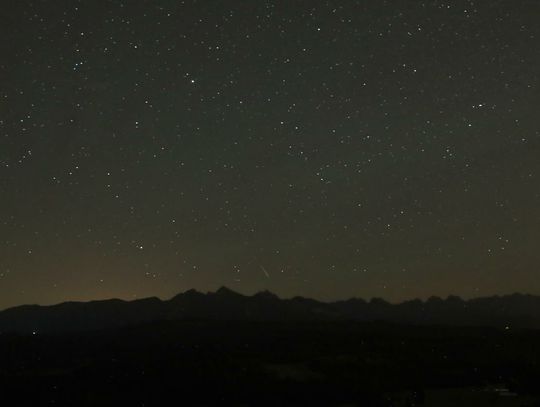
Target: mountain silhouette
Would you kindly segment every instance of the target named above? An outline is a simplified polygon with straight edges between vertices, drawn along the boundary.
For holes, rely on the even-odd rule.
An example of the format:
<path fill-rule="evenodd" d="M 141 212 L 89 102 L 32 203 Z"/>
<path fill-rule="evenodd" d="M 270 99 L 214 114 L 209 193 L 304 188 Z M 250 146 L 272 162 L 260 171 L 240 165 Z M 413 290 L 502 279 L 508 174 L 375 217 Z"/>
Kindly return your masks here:
<path fill-rule="evenodd" d="M 417 299 L 393 305 L 378 297 L 368 301 L 356 298 L 328 303 L 301 297 L 282 299 L 267 290 L 248 297 L 226 287 L 222 287 L 215 292 L 202 293 L 192 289 L 164 301 L 154 297 L 130 301 L 116 299 L 86 302 L 67 302 L 51 306 L 25 305 L 11 308 L 0 312 L 0 333 L 46 333 L 97 330 L 155 321 L 186 320 L 226 320 L 285 321 L 382 321 L 402 324 L 472 326 L 489 326 L 503 329 L 526 328 L 540 328 L 540 296 L 517 294 L 463 300 L 453 295 L 445 299 L 432 297 L 425 301 Z"/>

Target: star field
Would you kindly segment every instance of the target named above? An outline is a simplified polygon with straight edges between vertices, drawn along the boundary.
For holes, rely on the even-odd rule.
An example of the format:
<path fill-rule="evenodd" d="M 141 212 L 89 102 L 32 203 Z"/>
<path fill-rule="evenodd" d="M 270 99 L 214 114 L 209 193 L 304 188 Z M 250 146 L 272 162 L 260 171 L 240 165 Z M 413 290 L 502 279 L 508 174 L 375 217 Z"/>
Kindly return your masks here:
<path fill-rule="evenodd" d="M 282 296 L 302 295 L 325 299 L 380 296 L 392 300 L 453 294 L 467 297 L 520 291 L 539 294 L 540 188 L 540 70 L 540 3 L 531 0 L 467 1 L 195 1 L 43 1 L 5 2 L 0 28 L 0 306 L 118 297 L 127 299 L 155 295 L 165 298 L 192 287 L 205 291 L 224 285 L 245 293 L 267 288 Z"/>

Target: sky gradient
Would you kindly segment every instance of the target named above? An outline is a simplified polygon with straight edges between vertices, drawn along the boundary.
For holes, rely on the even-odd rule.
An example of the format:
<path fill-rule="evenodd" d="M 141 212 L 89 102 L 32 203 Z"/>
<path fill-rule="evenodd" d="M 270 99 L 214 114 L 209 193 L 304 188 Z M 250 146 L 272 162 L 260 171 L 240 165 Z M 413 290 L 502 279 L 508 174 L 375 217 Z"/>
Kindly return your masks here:
<path fill-rule="evenodd" d="M 520 292 L 540 294 L 540 24 L 540 2 L 531 0 L 429 1 L 111 1 L 40 1 L 7 1 L 0 22 L 0 308 L 25 303 L 49 303 L 117 297 L 130 299 L 156 295 L 165 298 L 187 289 L 212 290 L 223 285 L 246 294 L 266 288 L 282 296 L 304 295 L 326 300 L 350 297 L 383 297 L 391 301 L 448 294 L 471 297 Z"/>

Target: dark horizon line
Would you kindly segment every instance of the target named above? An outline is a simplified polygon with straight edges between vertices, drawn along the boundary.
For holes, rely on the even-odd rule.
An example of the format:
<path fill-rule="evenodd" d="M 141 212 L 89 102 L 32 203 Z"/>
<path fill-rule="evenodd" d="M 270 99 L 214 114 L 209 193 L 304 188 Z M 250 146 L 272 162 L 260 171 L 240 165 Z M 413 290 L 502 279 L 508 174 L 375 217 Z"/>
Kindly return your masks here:
<path fill-rule="evenodd" d="M 209 291 L 203 292 L 193 288 L 180 292 L 167 299 L 156 296 L 151 296 L 132 299 L 124 299 L 115 297 L 91 300 L 68 300 L 56 303 L 46 305 L 35 303 L 20 304 L 0 309 L 0 312 L 23 307 L 53 307 L 65 304 L 77 304 L 118 301 L 126 303 L 148 300 L 158 300 L 161 302 L 168 302 L 179 296 L 189 293 L 199 294 L 204 296 L 215 295 L 221 292 L 228 292 L 231 294 L 246 297 L 253 297 L 263 294 L 268 294 L 273 296 L 282 301 L 297 299 L 303 299 L 310 300 L 325 304 L 332 304 L 350 301 L 363 301 L 368 304 L 374 301 L 381 301 L 387 304 L 396 306 L 419 301 L 424 304 L 434 300 L 439 300 L 444 301 L 453 300 L 465 302 L 496 298 L 505 298 L 518 296 L 523 297 L 540 297 L 539 295 L 521 292 L 514 292 L 506 294 L 496 294 L 465 298 L 453 294 L 449 294 L 445 297 L 434 295 L 430 296 L 425 299 L 417 297 L 394 302 L 390 302 L 382 297 L 375 296 L 368 299 L 360 297 L 350 297 L 342 299 L 332 300 L 321 300 L 300 295 L 296 295 L 288 297 L 281 297 L 267 289 L 260 290 L 251 295 L 241 293 L 223 285 L 214 291 Z"/>

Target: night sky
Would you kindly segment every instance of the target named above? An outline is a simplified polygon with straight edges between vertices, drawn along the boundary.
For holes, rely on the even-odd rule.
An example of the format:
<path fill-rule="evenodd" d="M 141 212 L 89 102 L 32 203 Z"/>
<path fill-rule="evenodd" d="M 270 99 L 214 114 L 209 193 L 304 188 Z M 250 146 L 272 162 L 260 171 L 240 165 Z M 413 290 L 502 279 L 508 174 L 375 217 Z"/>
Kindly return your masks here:
<path fill-rule="evenodd" d="M 466 298 L 516 292 L 540 294 L 540 2 L 536 0 L 268 1 L 3 0 L 0 21 L 0 308 L 25 303 L 48 303 L 116 297 L 130 299 L 156 295 L 164 299 L 191 288 L 206 291 L 225 285 L 246 295 L 266 288 L 284 297 L 299 295 L 327 300 L 351 297 L 383 297 L 391 301 L 455 294 Z"/>

